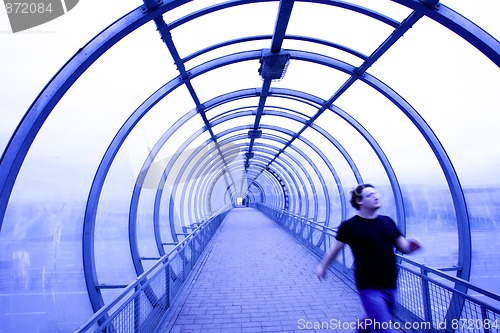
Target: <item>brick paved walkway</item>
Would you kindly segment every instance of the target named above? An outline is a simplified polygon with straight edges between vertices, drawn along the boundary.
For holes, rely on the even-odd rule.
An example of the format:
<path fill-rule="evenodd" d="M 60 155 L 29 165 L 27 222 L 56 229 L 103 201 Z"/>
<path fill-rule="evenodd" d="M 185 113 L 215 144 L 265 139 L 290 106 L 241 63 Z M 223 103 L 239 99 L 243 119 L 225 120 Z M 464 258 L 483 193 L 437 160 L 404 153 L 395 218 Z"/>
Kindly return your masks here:
<path fill-rule="evenodd" d="M 363 311 L 356 293 L 335 276 L 331 272 L 323 283 L 318 280 L 314 272 L 318 259 L 307 249 L 260 212 L 251 208 L 238 208 L 232 210 L 215 235 L 206 251 L 206 255 L 193 273 L 193 281 L 184 291 L 163 327 L 163 332 L 227 332 L 231 333 L 246 332 L 354 332 L 347 329 L 334 329 L 337 320 L 350 324 L 363 316 Z M 306 328 L 322 325 L 323 329 L 311 330 Z"/>

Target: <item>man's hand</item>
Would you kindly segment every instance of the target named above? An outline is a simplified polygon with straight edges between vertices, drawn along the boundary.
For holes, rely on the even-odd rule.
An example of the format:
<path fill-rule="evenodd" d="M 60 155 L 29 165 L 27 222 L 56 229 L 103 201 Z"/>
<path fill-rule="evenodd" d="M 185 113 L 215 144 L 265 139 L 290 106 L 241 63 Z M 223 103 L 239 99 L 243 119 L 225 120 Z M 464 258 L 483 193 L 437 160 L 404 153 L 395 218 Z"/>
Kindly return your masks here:
<path fill-rule="evenodd" d="M 322 266 L 324 265 L 319 264 L 316 268 L 316 274 L 319 280 L 322 281 L 323 281 L 326 275 L 326 269 Z"/>
<path fill-rule="evenodd" d="M 415 251 L 421 248 L 422 247 L 420 242 L 418 240 L 411 238 L 409 240 L 408 238 L 409 245 L 411 252 Z"/>
<path fill-rule="evenodd" d="M 404 254 L 408 254 L 420 249 L 422 246 L 418 240 L 411 238 L 407 239 L 402 236 L 400 236 L 400 237 L 396 239 L 396 246 L 399 251 Z"/>

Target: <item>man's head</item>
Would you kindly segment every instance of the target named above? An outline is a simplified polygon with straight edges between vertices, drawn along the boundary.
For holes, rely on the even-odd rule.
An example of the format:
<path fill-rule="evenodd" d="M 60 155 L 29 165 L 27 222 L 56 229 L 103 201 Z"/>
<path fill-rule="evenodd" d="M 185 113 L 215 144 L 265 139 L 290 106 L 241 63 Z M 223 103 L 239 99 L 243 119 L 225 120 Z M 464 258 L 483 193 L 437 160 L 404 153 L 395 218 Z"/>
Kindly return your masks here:
<path fill-rule="evenodd" d="M 380 208 L 379 195 L 372 184 L 362 184 L 357 186 L 354 190 L 351 191 L 351 199 L 350 201 L 352 206 L 358 211 L 363 204 L 366 208 L 371 209 L 376 209 Z"/>

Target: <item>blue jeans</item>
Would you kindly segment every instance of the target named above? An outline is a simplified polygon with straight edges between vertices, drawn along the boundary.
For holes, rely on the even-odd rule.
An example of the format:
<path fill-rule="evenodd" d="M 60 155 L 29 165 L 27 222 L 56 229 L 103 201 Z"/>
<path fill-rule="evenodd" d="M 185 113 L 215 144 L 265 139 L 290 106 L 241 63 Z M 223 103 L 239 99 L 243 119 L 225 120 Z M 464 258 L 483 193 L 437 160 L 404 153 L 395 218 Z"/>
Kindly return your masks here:
<path fill-rule="evenodd" d="M 367 316 L 365 320 L 362 323 L 367 325 L 361 325 L 358 328 L 358 332 L 363 332 L 386 333 L 392 332 L 392 311 L 394 304 L 396 291 L 393 289 L 366 289 L 364 290 L 359 290 L 359 294 Z"/>

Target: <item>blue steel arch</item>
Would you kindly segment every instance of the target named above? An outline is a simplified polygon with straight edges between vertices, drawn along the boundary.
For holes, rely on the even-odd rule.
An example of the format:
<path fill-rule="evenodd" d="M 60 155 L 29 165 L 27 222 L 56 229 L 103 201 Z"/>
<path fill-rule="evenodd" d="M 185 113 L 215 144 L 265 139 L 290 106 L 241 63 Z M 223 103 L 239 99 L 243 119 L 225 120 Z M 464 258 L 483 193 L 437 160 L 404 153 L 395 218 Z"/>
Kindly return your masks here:
<path fill-rule="evenodd" d="M 43 90 L 36 99 L 30 108 L 11 139 L 2 157 L 2 175 L 0 181 L 2 185 L 0 215 L 2 221 L 11 191 L 21 164 L 36 134 L 53 108 L 64 94 L 85 70 L 98 58 L 117 42 L 134 30 L 158 16 L 189 1 L 177 1 L 175 2 L 163 3 L 152 10 L 138 8 L 123 17 L 111 25 L 98 35 L 68 61 Z M 413 9 L 447 27 L 462 37 L 493 61 L 496 65 L 500 67 L 500 49 L 498 41 L 464 17 L 443 5 L 435 6 L 429 6 L 417 0 L 394 0 L 399 3 Z M 336 1 L 317 1 L 321 3 L 335 5 L 342 5 Z M 261 1 L 248 1 L 242 2 L 238 1 L 238 4 L 257 2 Z M 171 27 L 181 25 L 179 21 Z M 361 12 L 359 9 L 351 8 L 356 11 Z M 383 16 L 378 17 L 381 21 Z"/>
<path fill-rule="evenodd" d="M 161 145 L 155 145 L 155 146 L 152 151 L 153 155 L 156 155 L 157 154 L 153 153 L 159 151 L 159 146 L 160 146 L 167 140 L 168 140 L 169 135 L 173 134 L 173 132 L 169 132 L 171 133 L 168 135 L 164 135 L 160 141 L 161 141 Z M 201 133 L 199 132 L 194 134 L 191 138 L 185 142 L 184 146 L 188 146 L 191 141 Z M 155 206 L 159 208 L 159 200 L 157 200 Z M 157 210 L 155 207 L 155 212 L 154 216 L 157 217 L 158 215 Z M 175 129 L 177 129 L 180 127 L 176 122 Z M 150 166 L 146 165 L 143 169 L 143 170 L 148 168 Z M 153 158 L 149 158 L 148 161 L 153 161 L 154 157 Z M 217 124 L 214 122 L 210 125 L 214 126 Z M 338 184 L 340 184 L 340 178 L 339 180 L 337 176 Z M 170 163 L 168 168 L 167 169 L 172 166 L 172 163 Z M 198 150 L 194 152 L 192 153 L 195 154 L 199 151 Z M 175 162 L 176 161 L 172 159 L 170 162 Z M 179 182 L 175 181 L 174 183 L 175 185 Z M 171 215 L 171 221 L 173 221 L 173 217 Z M 155 222 L 155 227 L 159 224 Z M 191 113 L 191 116 L 194 116 L 194 113 Z M 184 121 L 187 121 L 187 118 L 184 118 Z M 335 174 L 334 170 L 332 169 L 331 169 L 334 174 Z M 134 207 L 138 204 L 135 202 Z M 182 146 L 179 150 L 183 150 Z M 316 152 L 317 151 L 319 150 L 315 148 Z M 158 198 L 162 196 L 157 196 L 157 198 Z M 158 244 L 162 244 L 159 241 Z M 310 142 L 308 145 L 311 146 Z M 235 115 L 231 116 L 234 117 Z M 301 121 L 304 122 L 304 120 Z M 142 173 L 145 174 L 145 172 Z M 162 178 L 165 179 L 165 177 Z M 136 196 L 133 197 L 136 198 Z M 157 228 L 154 229 L 157 230 Z"/>
<path fill-rule="evenodd" d="M 337 176 L 336 172 L 332 166 L 318 147 L 316 147 L 310 142 L 308 140 L 302 139 L 305 143 L 313 149 L 324 161 L 328 165 L 330 172 L 334 175 L 338 182 L 337 184 L 341 184 L 340 178 Z M 285 129 L 271 126 L 263 125 L 262 128 L 275 130 L 279 132 L 285 133 L 291 137 L 294 133 Z M 226 130 L 218 135 L 218 139 L 222 137 L 229 133 L 242 129 L 246 129 L 246 126 L 240 126 L 234 128 L 230 130 Z M 275 138 L 269 135 L 263 134 L 262 138 L 267 138 L 271 140 L 276 140 L 283 144 L 286 144 L 287 140 L 280 138 Z M 233 113 L 225 118 L 231 119 L 232 118 L 241 116 L 242 111 L 237 113 Z M 235 137 L 234 140 L 240 139 L 244 138 L 242 133 L 242 135 Z M 232 141 L 223 140 L 225 141 L 221 141 L 221 145 Z M 285 116 L 284 114 L 278 114 L 281 116 Z M 329 193 L 328 192 L 325 188 L 325 193 Z M 341 198 L 344 193 L 340 192 L 341 194 Z M 326 201 L 328 204 L 328 195 Z M 295 151 L 300 154 L 299 150 Z M 342 197 L 342 203 L 344 201 Z M 184 193 L 181 195 L 184 196 Z M 345 215 L 342 216 L 345 217 Z"/>
<path fill-rule="evenodd" d="M 178 1 L 159 5 L 154 11 L 136 9 L 113 24 L 95 38 L 73 57 L 49 83 L 40 94 L 30 108 L 11 139 L 2 157 L 0 168 L 0 182 L 1 186 L 0 201 L 0 222 L 3 222 L 5 212 L 17 175 L 25 157 L 37 133 L 54 107 L 65 93 L 84 71 L 101 55 L 119 40 L 140 26 L 167 11 L 188 1 Z M 464 18 L 442 5 L 438 6 L 429 6 L 417 0 L 395 1 L 414 9 L 420 14 L 431 18 L 456 32 L 488 57 L 496 64 L 500 66 L 500 54 L 498 44 L 493 38 Z M 467 232 L 469 227 L 467 209 L 459 181 L 443 148 L 437 143 L 434 135 L 428 132 L 428 128 L 415 119 L 418 124 L 427 136 L 426 140 L 431 141 L 433 149 L 445 173 L 452 195 L 459 222 L 460 259 L 468 255 L 470 261 L 470 236 L 467 240 Z M 377 90 L 382 92 L 411 116 L 415 112 L 399 97 L 391 93 L 363 72 L 360 79 L 364 81 L 373 83 Z M 87 263 L 92 261 L 91 255 L 87 254 L 85 258 L 86 277 L 91 281 L 96 282 L 95 269 L 91 267 L 87 267 Z M 93 292 L 97 284 L 88 285 L 94 309 L 99 307 L 98 297 Z M 463 262 L 459 263 L 462 267 L 461 277 L 467 278 L 470 273 L 470 262 Z M 328 1 L 317 1 L 321 3 L 336 5 L 340 2 Z M 91 244 L 87 249 L 86 253 L 94 253 Z M 88 200 L 97 202 L 98 197 L 93 196 Z M 96 174 L 96 182 L 103 181 Z M 356 68 L 355 73 L 360 74 L 360 70 Z M 241 4 L 252 2 L 233 2 Z M 372 63 L 376 58 L 370 58 Z"/>
<path fill-rule="evenodd" d="M 248 138 L 245 134 L 234 135 L 232 138 L 227 138 L 219 141 L 222 146 L 226 146 L 227 144 L 239 139 Z M 192 189 L 196 184 L 191 184 L 191 193 L 194 193 L 195 200 L 193 201 L 197 202 L 200 200 L 199 197 L 203 191 L 202 190 L 201 186 L 197 186 L 195 190 Z M 201 162 L 199 166 L 200 172 L 199 170 L 198 174 L 204 171 L 202 169 L 207 169 L 210 161 L 205 161 L 202 166 Z M 241 151 L 240 147 L 236 145 L 230 149 L 224 149 L 224 151 L 230 155 L 234 153 L 230 150 L 236 150 Z M 186 193 L 187 189 L 185 188 L 181 194 L 181 198 L 187 197 L 191 197 L 194 195 Z M 197 176 L 193 176 L 195 169 L 193 169 L 188 176 L 188 178 L 201 179 Z M 207 158 L 205 157 L 210 153 L 209 151 L 205 153 L 205 156 L 200 159 L 200 162 Z M 218 140 L 223 136 L 221 132 L 218 136 Z M 214 165 L 214 169 L 218 169 L 218 165 Z M 224 132 L 228 133 L 233 131 L 228 130 Z"/>
<path fill-rule="evenodd" d="M 395 198 L 398 224 L 405 230 L 405 222 L 404 207 L 401 190 L 394 171 L 383 151 L 373 137 L 355 119 L 345 112 L 337 108 L 331 107 L 333 111 L 357 130 L 371 146 L 379 158 L 387 173 L 392 186 L 393 192 Z M 286 97 L 292 97 L 298 100 L 305 100 L 318 106 L 326 105 L 328 102 L 314 96 L 304 93 L 288 89 L 269 89 L 269 96 Z M 227 98 L 231 100 L 254 96 L 254 89 L 234 92 L 227 95 Z M 337 147 L 347 160 L 355 174 L 357 180 L 361 183 L 362 179 L 355 165 L 339 144 Z M 299 116 L 285 115 L 290 119 L 301 122 L 305 125 L 301 132 L 307 127 L 310 127 L 311 120 L 306 120 Z M 224 97 L 220 96 L 213 100 L 205 103 L 207 110 L 216 104 L 223 103 Z M 238 111 L 228 116 L 228 119 L 243 115 L 249 114 L 248 111 Z M 212 122 L 214 126 L 222 121 L 222 115 L 219 115 L 216 121 Z M 299 134 L 295 133 L 290 136 L 297 138 Z M 274 115 L 284 116 L 283 114 L 273 113 Z M 271 114 L 273 112 L 265 110 Z"/>
<path fill-rule="evenodd" d="M 283 187 L 279 182 L 274 176 L 269 176 L 266 171 L 264 178 L 265 190 L 263 187 L 264 185 L 262 185 L 258 188 L 262 190 L 261 195 L 261 202 L 268 202 L 269 194 L 268 187 L 270 184 L 273 193 L 282 193 Z M 280 175 L 286 176 L 286 182 L 295 184 L 296 188 L 298 188 L 297 181 L 292 175 L 285 172 L 286 168 L 279 163 L 276 163 L 280 170 Z M 255 158 L 258 162 L 255 163 L 263 167 L 264 167 L 266 160 L 260 156 Z M 283 204 L 282 200 L 277 202 L 282 203 L 275 206 L 277 207 L 286 208 Z M 237 171 L 243 171 L 246 169 L 240 166 L 235 169 Z M 300 182 L 302 187 L 305 187 L 304 181 L 300 178 L 298 178 Z M 276 196 L 271 196 L 276 199 L 282 199 L 282 196 Z M 292 165 L 288 162 L 284 160 L 284 164 L 287 164 L 290 168 Z M 248 171 L 249 174 L 255 174 L 257 171 Z M 253 183 L 248 186 L 250 188 L 255 185 Z M 294 186 L 289 188 L 294 189 Z"/>
<path fill-rule="evenodd" d="M 331 135 L 325 130 L 319 126 L 313 123 L 314 124 L 310 124 L 311 128 L 317 131 L 331 143 L 332 143 L 341 154 L 349 165 L 358 183 L 362 183 L 362 178 L 355 163 L 342 145 Z M 345 197 L 341 181 L 330 162 L 328 160 L 317 147 L 313 147 L 312 143 L 308 143 L 309 146 L 314 149 L 317 154 L 321 156 L 323 160 L 327 165 L 330 171 L 336 180 L 337 187 L 342 203 L 345 203 Z M 284 115 L 278 111 L 275 111 L 266 109 L 265 114 L 269 114 L 286 117 L 305 124 L 308 122 L 307 116 L 303 115 L 300 117 L 296 117 L 292 114 L 288 115 Z M 287 92 L 286 94 L 286 98 L 293 99 L 306 103 L 314 104 L 298 96 L 297 92 L 290 90 L 282 89 Z M 245 111 L 241 110 L 233 113 L 233 110 L 225 112 L 232 114 L 224 118 L 230 119 L 244 115 L 246 115 Z M 344 219 L 346 210 L 344 204 L 342 206 L 342 219 Z M 247 128 L 244 126 L 234 127 L 234 132 L 235 131 L 240 129 Z M 286 130 L 288 136 L 293 137 L 295 133 Z M 224 135 L 227 132 L 233 131 L 233 130 L 226 130 L 219 135 L 219 137 Z M 285 94 L 276 93 L 275 96 L 285 96 Z M 217 120 L 226 115 L 222 114 L 218 116 Z M 292 113 L 301 114 L 296 111 L 288 110 Z M 284 139 L 281 143 L 286 144 L 288 141 Z M 267 129 L 273 129 L 273 127 L 267 127 Z"/>
<path fill-rule="evenodd" d="M 295 173 L 298 168 L 299 168 L 300 164 L 295 160 L 293 160 L 295 164 L 295 165 L 290 164 L 290 162 L 286 160 L 282 160 L 280 163 L 276 163 L 281 167 L 283 175 L 284 174 L 289 174 L 290 182 L 294 183 L 294 184 L 297 188 L 301 188 L 296 185 L 296 179 L 298 179 L 301 183 L 301 187 L 305 189 L 305 185 L 302 178 L 297 173 L 295 177 L 291 175 L 289 170 L 291 170 Z M 255 158 L 259 159 L 260 157 L 261 161 L 269 162 L 270 158 L 265 159 L 264 156 L 256 156 Z M 210 179 L 205 179 L 201 182 L 209 183 L 213 184 L 215 182 L 208 180 Z M 288 168 L 288 169 L 284 167 L 281 166 L 281 162 L 287 164 Z M 272 152 L 267 153 L 271 156 L 273 156 Z M 197 194 L 204 191 L 196 191 Z M 208 161 L 204 163 L 206 165 L 210 162 Z M 299 202 L 300 206 L 303 202 Z M 304 192 L 307 194 L 306 190 Z M 263 194 L 265 195 L 265 191 Z M 299 197 L 301 197 L 300 195 L 299 193 Z M 209 186 L 211 185 L 206 185 Z"/>
<path fill-rule="evenodd" d="M 372 145 L 382 161 L 387 160 L 383 152 L 378 145 L 365 129 L 349 116 L 341 111 L 337 111 L 338 114 L 343 114 L 343 118 L 347 120 L 351 125 L 356 124 L 355 127 L 370 143 Z M 235 113 L 231 113 L 231 115 L 227 117 L 223 117 L 223 115 L 218 116 L 217 122 L 222 122 L 227 121 L 225 118 L 231 119 L 232 118 L 241 116 L 242 114 L 246 114 L 243 110 Z M 386 165 L 385 163 L 384 166 L 388 171 L 390 179 L 392 174 L 395 180 L 395 175 L 388 160 Z M 394 192 L 396 196 L 396 203 L 398 200 L 402 200 L 402 195 L 399 189 L 399 185 L 396 184 L 397 188 Z M 285 115 L 288 117 L 297 121 L 301 122 L 305 122 L 307 121 L 300 117 L 296 117 L 289 115 Z M 265 111 L 270 114 L 273 113 L 279 116 L 285 116 L 281 113 L 275 113 L 271 111 Z M 399 205 L 395 206 L 402 212 L 404 212 L 404 208 Z M 404 231 L 404 223 L 400 222 L 405 220 L 403 219 L 399 220 L 401 226 L 403 226 Z M 361 176 L 356 175 L 359 182 L 361 182 Z M 345 216 L 345 207 L 343 204 L 343 216 Z M 294 135 L 294 133 L 289 132 L 290 137 Z M 332 174 L 337 175 L 332 168 Z M 276 128 L 269 127 L 269 129 L 274 129 Z M 337 148 L 341 149 L 340 144 Z M 300 97 L 305 98 L 305 96 L 303 95 Z M 216 125 L 215 121 L 212 125 Z M 340 185 L 340 181 L 336 184 Z M 343 194 L 343 190 L 339 192 Z M 354 163 L 351 163 L 349 164 L 354 165 Z M 289 94 L 292 91 L 288 91 Z M 355 167 L 353 170 L 357 170 Z M 314 149 L 318 152 L 316 148 Z M 342 204 L 344 201 L 342 199 Z M 308 99 L 312 100 L 311 98 Z"/>
<path fill-rule="evenodd" d="M 297 214 L 301 214 L 308 215 L 310 210 L 309 203 L 310 205 L 310 196 L 314 197 L 315 187 L 313 182 L 310 176 L 306 171 L 301 165 L 301 164 L 293 155 L 286 153 L 286 157 L 292 161 L 293 161 L 297 168 L 298 169 L 302 170 L 308 182 L 311 187 L 312 193 L 307 192 L 307 186 L 303 186 L 303 192 L 304 200 L 298 200 L 297 204 L 299 205 Z M 262 172 L 267 171 L 267 168 L 271 166 L 269 163 L 273 158 L 275 156 L 275 152 L 280 150 L 276 147 L 261 143 L 255 143 L 254 145 L 255 151 L 262 154 L 266 154 L 270 156 L 270 158 L 264 160 L 266 163 L 261 170 L 256 175 L 249 183 L 252 184 L 255 180 Z M 313 205 L 313 214 L 316 215 L 317 213 L 317 208 L 318 204 L 316 198 L 314 198 Z M 320 175 L 319 171 L 311 163 L 311 159 L 305 159 L 311 166 L 315 172 L 317 176 Z M 282 161 L 286 161 L 283 158 Z"/>
<path fill-rule="evenodd" d="M 181 197 L 185 197 L 185 195 L 186 194 L 182 193 Z M 210 152 L 208 152 L 204 155 L 210 154 Z M 197 191 L 198 194 L 200 191 Z M 193 154 L 195 154 L 194 152 Z M 183 169 L 182 167 L 181 169 Z M 222 145 L 222 142 L 221 143 Z M 179 176 L 180 178 L 180 175 Z"/>

